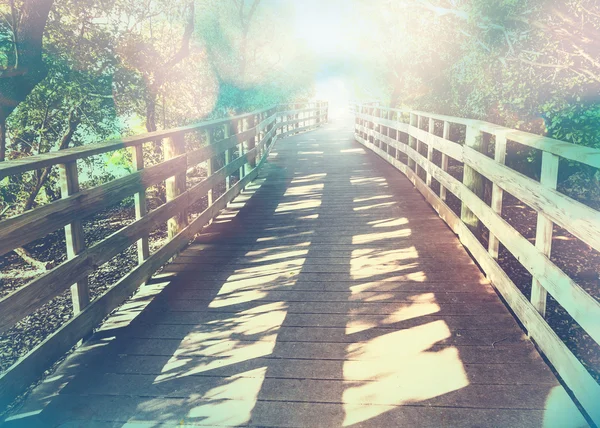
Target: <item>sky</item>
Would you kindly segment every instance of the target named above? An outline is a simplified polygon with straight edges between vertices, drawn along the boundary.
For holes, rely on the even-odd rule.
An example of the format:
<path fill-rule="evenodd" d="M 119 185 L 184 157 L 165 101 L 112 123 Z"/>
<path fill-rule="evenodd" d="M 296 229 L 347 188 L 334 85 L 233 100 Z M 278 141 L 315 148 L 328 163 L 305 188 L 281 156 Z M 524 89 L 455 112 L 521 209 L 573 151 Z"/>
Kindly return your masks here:
<path fill-rule="evenodd" d="M 354 50 L 356 33 L 353 29 L 353 2 L 341 0 L 304 0 L 294 3 L 295 17 L 293 27 L 296 40 L 304 45 L 317 59 L 319 66 L 315 87 L 316 92 L 315 98 L 329 100 L 332 112 L 346 107 L 352 96 L 347 69 L 355 54 Z"/>

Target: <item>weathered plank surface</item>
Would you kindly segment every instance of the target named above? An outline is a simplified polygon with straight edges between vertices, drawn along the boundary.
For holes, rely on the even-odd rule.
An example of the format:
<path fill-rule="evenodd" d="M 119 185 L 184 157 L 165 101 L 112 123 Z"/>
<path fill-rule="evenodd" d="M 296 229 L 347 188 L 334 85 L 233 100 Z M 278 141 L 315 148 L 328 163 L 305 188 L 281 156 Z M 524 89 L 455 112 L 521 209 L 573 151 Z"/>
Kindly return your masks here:
<path fill-rule="evenodd" d="M 73 354 L 14 412 L 6 426 L 122 426 L 128 422 L 137 426 L 180 425 L 223 426 L 434 426 L 586 426 L 578 410 L 458 241 L 407 179 L 353 141 L 351 125 L 333 122 L 319 130 L 278 142 L 262 175 L 262 185 L 253 185 L 230 205 L 192 245 L 106 322 L 94 338 Z"/>

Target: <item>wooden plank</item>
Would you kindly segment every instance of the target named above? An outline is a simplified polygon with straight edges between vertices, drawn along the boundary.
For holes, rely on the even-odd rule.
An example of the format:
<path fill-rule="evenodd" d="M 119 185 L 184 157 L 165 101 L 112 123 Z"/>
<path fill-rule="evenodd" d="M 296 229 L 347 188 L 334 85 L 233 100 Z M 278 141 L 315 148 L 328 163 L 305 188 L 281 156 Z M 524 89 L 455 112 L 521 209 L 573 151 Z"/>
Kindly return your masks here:
<path fill-rule="evenodd" d="M 315 129 L 318 126 L 314 125 L 310 125 L 305 127 L 289 130 L 291 131 L 289 131 L 284 132 L 278 136 L 281 138 L 283 138 L 296 133 L 307 131 Z"/>
<path fill-rule="evenodd" d="M 12 250 L 44 236 L 70 223 L 75 219 L 84 218 L 106 208 L 119 201 L 163 180 L 178 171 L 185 170 L 186 160 L 184 155 L 131 174 L 99 186 L 81 191 L 76 194 L 0 222 L 0 255 Z"/>
<path fill-rule="evenodd" d="M 551 220 L 542 212 L 538 212 L 537 216 L 536 235 L 535 246 L 545 255 L 549 258 L 552 244 L 553 224 Z M 542 157 L 540 184 L 549 188 L 555 190 L 557 185 L 559 162 L 559 157 L 553 154 L 547 152 L 543 152 Z M 531 297 L 531 301 L 533 305 L 543 318 L 545 317 L 547 292 L 535 276 L 532 281 Z"/>
<path fill-rule="evenodd" d="M 408 131 L 410 135 L 423 142 L 444 154 L 460 162 L 464 162 L 463 155 L 463 149 L 460 144 L 453 142 L 448 139 L 450 137 L 440 137 L 415 127 L 410 127 Z"/>
<path fill-rule="evenodd" d="M 186 169 L 175 171 L 173 175 L 166 179 L 166 197 L 167 201 L 173 200 L 180 194 L 184 192 L 186 188 Z M 164 145 L 164 152 L 165 160 L 173 159 L 185 153 L 185 143 L 183 137 L 178 136 L 169 138 Z M 184 210 L 169 220 L 167 226 L 169 239 L 173 239 L 187 224 L 188 220 L 187 210 Z"/>
<path fill-rule="evenodd" d="M 515 142 L 547 152 L 563 158 L 571 160 L 585 164 L 595 168 L 600 168 L 600 149 L 586 146 L 569 143 L 562 141 L 521 131 L 503 128 L 499 132 L 505 132 L 506 138 Z"/>
<path fill-rule="evenodd" d="M 117 150 L 123 148 L 130 147 L 157 140 L 180 136 L 190 132 L 219 127 L 229 121 L 246 117 L 270 109 L 266 108 L 255 112 L 244 114 L 230 118 L 218 119 L 196 123 L 191 125 L 148 133 L 111 141 L 96 143 L 38 155 L 16 160 L 2 162 L 0 165 L 0 181 L 5 177 L 49 166 L 67 163 L 80 159 Z"/>
<path fill-rule="evenodd" d="M 531 179 L 471 149 L 465 147 L 465 161 L 480 173 L 514 196 L 539 212 L 543 213 L 551 220 L 600 252 L 600 230 L 598 226 L 600 222 L 600 212 L 593 209 Z"/>
<path fill-rule="evenodd" d="M 256 135 L 257 129 L 253 128 L 239 134 L 229 135 L 228 137 L 220 141 L 192 151 L 187 154 L 188 168 L 196 165 L 220 154 L 237 146 L 241 140 L 247 139 Z"/>
<path fill-rule="evenodd" d="M 393 129 L 398 131 L 407 133 L 410 126 L 406 123 L 375 117 L 377 116 L 372 116 L 365 113 L 360 112 L 355 115 L 359 118 L 364 121 L 372 121 L 378 124 L 389 127 Z"/>
<path fill-rule="evenodd" d="M 74 219 L 71 223 L 65 225 L 65 238 L 67 254 L 68 259 L 72 259 L 78 254 L 85 249 L 85 238 L 81 218 Z M 59 165 L 60 175 L 61 198 L 65 199 L 71 196 L 76 195 L 79 191 L 79 185 L 77 165 L 76 160 L 69 163 Z M 88 280 L 87 278 L 80 278 L 75 284 L 71 286 L 71 297 L 73 308 L 73 313 L 77 314 L 90 303 Z"/>

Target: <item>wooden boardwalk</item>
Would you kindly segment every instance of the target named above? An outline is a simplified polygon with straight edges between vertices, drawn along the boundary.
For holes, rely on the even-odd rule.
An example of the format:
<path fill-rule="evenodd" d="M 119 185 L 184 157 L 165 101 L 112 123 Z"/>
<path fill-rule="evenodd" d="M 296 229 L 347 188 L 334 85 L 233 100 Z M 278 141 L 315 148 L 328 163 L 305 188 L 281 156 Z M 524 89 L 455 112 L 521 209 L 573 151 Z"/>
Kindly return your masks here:
<path fill-rule="evenodd" d="M 586 426 L 578 410 L 451 231 L 447 227 L 404 176 L 353 141 L 351 125 L 335 121 L 318 130 L 278 142 L 260 177 L 184 252 L 133 299 L 111 317 L 91 340 L 64 361 L 13 415 L 7 426 L 38 426 L 93 427 L 206 425 L 211 426 L 356 426 L 381 427 L 498 426 L 503 427 Z"/>

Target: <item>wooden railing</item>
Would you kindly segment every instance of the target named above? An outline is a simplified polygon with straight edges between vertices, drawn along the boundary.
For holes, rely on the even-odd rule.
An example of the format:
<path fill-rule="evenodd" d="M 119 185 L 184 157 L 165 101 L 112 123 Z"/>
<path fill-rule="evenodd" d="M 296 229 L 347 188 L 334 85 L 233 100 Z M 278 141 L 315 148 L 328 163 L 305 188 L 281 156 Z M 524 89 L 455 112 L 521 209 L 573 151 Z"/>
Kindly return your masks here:
<path fill-rule="evenodd" d="M 596 250 L 600 250 L 600 213 L 556 190 L 559 158 L 563 158 L 600 169 L 600 150 L 571 144 L 484 122 L 421 112 L 355 104 L 351 108 L 355 113 L 355 139 L 404 173 L 457 235 L 528 332 L 530 336 L 595 423 L 600 426 L 600 386 L 545 320 L 546 298 L 548 292 L 589 335 L 596 343 L 600 343 L 600 303 L 550 260 L 553 225 L 558 225 Z M 502 217 L 503 192 L 507 192 L 537 211 L 537 226 L 535 243 L 531 243 Z M 539 182 L 505 166 L 507 140 L 542 151 L 541 177 Z M 531 297 L 527 298 L 498 264 L 500 242 L 533 276 Z M 449 157 L 464 166 L 462 182 L 448 173 Z M 453 194 L 461 201 L 460 216 L 447 205 L 447 191 Z M 491 203 L 486 203 L 483 196 L 484 176 L 492 183 Z M 482 224 L 489 230 L 488 249 L 477 238 Z M 458 143 L 450 140 L 451 127 L 464 133 L 464 142 Z M 490 140 L 494 145 L 494 158 L 487 156 L 483 148 Z M 439 195 L 432 188 L 432 179 L 440 183 Z M 434 150 L 441 152 L 438 164 L 434 163 Z"/>
<path fill-rule="evenodd" d="M 252 180 L 256 177 L 276 139 L 317 127 L 327 119 L 327 102 L 281 105 L 239 116 L 217 120 L 105 142 L 0 163 L 0 178 L 56 165 L 60 169 L 61 199 L 0 222 L 0 256 L 64 227 L 68 260 L 0 300 L 0 333 L 9 329 L 16 323 L 71 287 L 74 316 L 0 376 L 0 406 L 23 391 L 81 339 L 87 337 L 104 318 L 192 240 L 196 234 Z M 130 147 L 136 172 L 95 187 L 83 190 L 79 189 L 77 161 L 92 156 L 117 150 Z M 82 220 L 134 195 L 136 220 L 86 249 Z M 137 243 L 139 265 L 91 303 L 87 278 L 93 271 L 132 245 Z M 148 213 L 146 205 L 146 189 L 162 182 L 166 185 L 166 202 Z M 162 142 L 165 160 L 151 167 L 144 167 L 144 143 Z M 150 255 L 148 240 L 149 231 L 168 221 L 168 242 Z M 186 172 L 205 161 L 208 176 L 196 185 L 186 186 Z M 191 151 L 185 151 L 184 136 L 203 132 L 206 145 Z M 208 195 L 208 207 L 191 221 L 187 210 L 204 196 Z M 225 192 L 215 200 L 213 189 L 225 185 Z M 232 185 L 231 176 L 239 173 L 239 181 Z M 223 136 L 216 142 L 216 135 Z"/>

